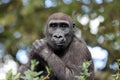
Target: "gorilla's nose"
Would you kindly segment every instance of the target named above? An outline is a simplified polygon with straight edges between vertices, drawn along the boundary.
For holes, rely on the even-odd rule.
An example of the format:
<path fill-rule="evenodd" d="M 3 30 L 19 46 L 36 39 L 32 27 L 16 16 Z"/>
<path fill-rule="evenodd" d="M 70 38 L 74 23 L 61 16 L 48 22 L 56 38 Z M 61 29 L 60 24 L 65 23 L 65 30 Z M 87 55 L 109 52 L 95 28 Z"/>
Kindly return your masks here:
<path fill-rule="evenodd" d="M 53 39 L 57 42 L 60 43 L 64 42 L 64 37 L 62 35 L 56 34 L 58 35 L 53 35 Z"/>
<path fill-rule="evenodd" d="M 54 38 L 58 38 L 58 39 L 62 38 L 62 35 L 54 35 Z"/>

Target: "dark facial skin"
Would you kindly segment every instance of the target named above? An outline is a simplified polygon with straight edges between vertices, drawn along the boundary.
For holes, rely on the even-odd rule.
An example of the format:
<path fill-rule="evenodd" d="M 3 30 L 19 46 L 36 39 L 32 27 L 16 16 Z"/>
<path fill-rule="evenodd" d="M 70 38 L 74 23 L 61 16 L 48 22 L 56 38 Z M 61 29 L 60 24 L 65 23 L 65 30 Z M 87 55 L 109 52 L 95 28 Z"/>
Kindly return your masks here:
<path fill-rule="evenodd" d="M 48 44 L 52 47 L 53 47 L 54 50 L 58 50 L 65 49 L 67 46 L 68 48 L 68 46 L 72 40 L 73 36 L 71 33 L 73 31 L 69 28 L 72 26 L 70 26 L 68 21 L 62 20 L 51 20 L 48 25 L 48 28 L 49 40 Z"/>

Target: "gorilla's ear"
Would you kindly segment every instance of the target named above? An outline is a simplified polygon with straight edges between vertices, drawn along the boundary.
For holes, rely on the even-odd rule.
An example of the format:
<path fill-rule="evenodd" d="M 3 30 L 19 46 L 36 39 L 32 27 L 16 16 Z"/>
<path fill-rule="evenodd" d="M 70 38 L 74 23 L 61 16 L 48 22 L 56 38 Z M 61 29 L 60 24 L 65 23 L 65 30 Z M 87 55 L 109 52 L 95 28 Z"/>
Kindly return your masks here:
<path fill-rule="evenodd" d="M 73 31 L 76 32 L 77 28 L 74 22 L 73 24 Z"/>

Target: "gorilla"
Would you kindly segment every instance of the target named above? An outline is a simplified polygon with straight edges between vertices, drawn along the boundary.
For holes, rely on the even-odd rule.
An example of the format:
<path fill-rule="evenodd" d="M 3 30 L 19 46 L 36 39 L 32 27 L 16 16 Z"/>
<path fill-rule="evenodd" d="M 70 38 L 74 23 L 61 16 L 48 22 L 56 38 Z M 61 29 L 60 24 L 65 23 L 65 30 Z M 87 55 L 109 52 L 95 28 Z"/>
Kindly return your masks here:
<path fill-rule="evenodd" d="M 35 71 L 44 71 L 43 75 L 44 74 L 45 75 L 47 74 L 45 68 L 45 66 L 47 66 L 52 69 L 52 71 L 49 77 L 51 78 L 48 80 L 75 80 L 75 76 L 77 75 L 81 75 L 79 74 L 83 72 L 82 71 L 80 68 L 80 66 L 84 63 L 82 62 L 88 61 L 92 61 L 91 55 L 86 45 L 86 44 L 83 39 L 76 37 L 75 33 L 77 30 L 77 29 L 71 17 L 66 14 L 59 12 L 57 13 L 55 13 L 50 16 L 47 21 L 44 28 L 44 33 L 45 37 L 41 39 L 36 39 L 38 40 L 34 41 L 29 55 L 30 60 L 33 59 L 35 59 L 40 62 L 39 63 L 35 68 Z M 88 68 L 90 75 L 87 80 L 94 80 L 94 67 L 93 62 Z M 30 62 L 29 63 L 25 65 L 21 65 L 17 72 L 19 72 L 23 74 L 25 73 L 23 72 L 30 68 Z"/>

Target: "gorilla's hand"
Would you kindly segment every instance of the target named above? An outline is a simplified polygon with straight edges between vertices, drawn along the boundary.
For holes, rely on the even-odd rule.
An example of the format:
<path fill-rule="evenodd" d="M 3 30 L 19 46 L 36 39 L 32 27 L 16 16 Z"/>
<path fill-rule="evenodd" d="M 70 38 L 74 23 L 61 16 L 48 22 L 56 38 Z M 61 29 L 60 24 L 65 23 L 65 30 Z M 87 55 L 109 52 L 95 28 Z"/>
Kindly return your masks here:
<path fill-rule="evenodd" d="M 41 40 L 37 40 L 34 42 L 33 43 L 32 49 L 35 53 L 39 54 L 40 58 L 41 57 L 46 61 L 49 56 L 51 55 L 51 51 L 48 49 L 46 41 L 43 39 L 39 39 Z"/>

